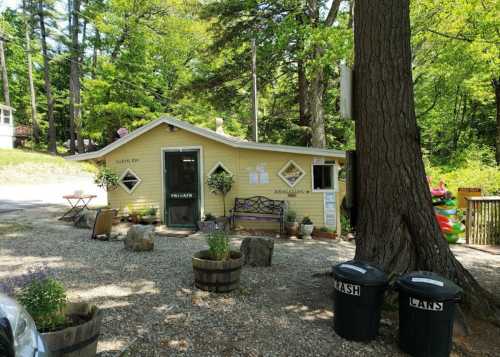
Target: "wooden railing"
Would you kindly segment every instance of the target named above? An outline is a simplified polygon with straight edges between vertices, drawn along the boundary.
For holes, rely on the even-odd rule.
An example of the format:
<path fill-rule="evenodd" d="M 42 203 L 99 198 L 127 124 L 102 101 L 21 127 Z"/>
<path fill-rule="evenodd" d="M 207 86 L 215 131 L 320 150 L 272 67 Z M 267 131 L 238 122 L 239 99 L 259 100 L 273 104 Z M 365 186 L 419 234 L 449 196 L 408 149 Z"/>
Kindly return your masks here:
<path fill-rule="evenodd" d="M 488 197 L 470 197 L 466 198 L 467 202 L 466 235 L 466 244 L 487 245 L 500 245 L 500 196 L 492 196 Z"/>

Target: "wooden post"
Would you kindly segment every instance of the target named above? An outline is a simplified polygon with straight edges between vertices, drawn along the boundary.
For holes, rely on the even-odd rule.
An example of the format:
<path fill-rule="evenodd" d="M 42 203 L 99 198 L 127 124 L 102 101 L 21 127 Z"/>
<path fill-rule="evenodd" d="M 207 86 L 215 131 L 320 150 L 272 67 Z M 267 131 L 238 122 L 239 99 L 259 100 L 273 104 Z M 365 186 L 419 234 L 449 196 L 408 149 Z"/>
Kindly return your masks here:
<path fill-rule="evenodd" d="M 467 201 L 467 209 L 466 228 L 466 244 L 469 244 L 470 240 L 471 231 L 472 225 L 472 201 L 467 198 L 464 199 Z"/>
<path fill-rule="evenodd" d="M 257 86 L 256 53 L 256 43 L 254 37 L 251 42 L 251 51 L 252 49 L 251 57 L 252 87 L 252 127 L 253 131 L 252 134 L 254 142 L 258 142 L 258 109 Z"/>

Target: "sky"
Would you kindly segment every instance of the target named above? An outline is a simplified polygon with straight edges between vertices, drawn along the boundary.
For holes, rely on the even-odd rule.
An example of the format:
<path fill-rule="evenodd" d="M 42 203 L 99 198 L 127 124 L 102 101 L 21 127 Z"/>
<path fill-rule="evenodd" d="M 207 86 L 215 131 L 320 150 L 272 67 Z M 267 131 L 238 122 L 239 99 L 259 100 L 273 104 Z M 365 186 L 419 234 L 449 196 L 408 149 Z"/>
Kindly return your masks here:
<path fill-rule="evenodd" d="M 19 6 L 22 2 L 21 0 L 0 0 L 0 11 L 2 11 L 7 8 L 13 8 L 13 9 Z"/>

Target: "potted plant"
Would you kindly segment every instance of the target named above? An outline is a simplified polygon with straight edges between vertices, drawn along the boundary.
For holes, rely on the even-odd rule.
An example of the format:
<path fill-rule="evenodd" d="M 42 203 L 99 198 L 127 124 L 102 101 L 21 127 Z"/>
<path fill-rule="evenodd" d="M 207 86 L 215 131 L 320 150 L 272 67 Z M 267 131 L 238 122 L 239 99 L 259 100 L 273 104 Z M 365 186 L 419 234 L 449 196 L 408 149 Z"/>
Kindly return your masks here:
<path fill-rule="evenodd" d="M 223 230 L 217 230 L 210 233 L 207 238 L 209 249 L 198 252 L 192 258 L 192 262 L 195 284 L 199 289 L 216 292 L 229 292 L 239 287 L 241 269 L 242 265 L 242 254 L 238 251 L 231 251 L 228 236 Z"/>
<path fill-rule="evenodd" d="M 287 234 L 288 237 L 295 237 L 298 235 L 299 229 L 299 224 L 296 219 L 297 216 L 295 211 L 291 210 L 288 210 L 286 217 L 285 227 Z"/>
<path fill-rule="evenodd" d="M 133 209 L 135 210 L 131 210 L 129 214 L 129 221 L 133 224 L 138 224 L 140 223 L 141 211 L 142 210 Z"/>
<path fill-rule="evenodd" d="M 68 302 L 63 285 L 49 273 L 45 266 L 30 269 L 27 274 L 7 281 L 2 287 L 5 293 L 16 298 L 22 304 L 33 319 L 50 352 L 55 356 L 75 355 L 84 356 L 95 356 L 102 319 L 102 311 L 95 306 L 85 303 L 76 303 Z"/>
<path fill-rule="evenodd" d="M 207 184 L 209 188 L 211 193 L 215 194 L 219 194 L 222 196 L 223 210 L 224 217 L 217 217 L 216 220 L 218 228 L 222 230 L 226 230 L 229 226 L 228 222 L 229 220 L 226 215 L 226 197 L 231 189 L 234 182 L 233 176 L 225 171 L 221 171 L 219 172 L 215 172 L 210 175 L 207 180 Z"/>
<path fill-rule="evenodd" d="M 157 220 L 157 208 L 152 207 L 150 208 L 146 208 L 140 211 L 140 223 L 145 224 L 154 224 Z"/>
<path fill-rule="evenodd" d="M 305 239 L 312 239 L 312 237 L 311 235 L 313 231 L 314 227 L 312 220 L 307 216 L 304 216 L 302 220 L 301 226 L 302 238 Z"/>
<path fill-rule="evenodd" d="M 105 166 L 100 166 L 95 178 L 94 182 L 98 185 L 97 186 L 109 191 L 116 189 L 118 185 L 119 181 L 119 176 L 116 174 L 110 169 Z"/>
<path fill-rule="evenodd" d="M 336 230 L 332 228 L 328 227 L 322 227 L 319 229 L 314 229 L 313 234 L 313 236 L 318 238 L 335 239 L 336 237 Z"/>
<path fill-rule="evenodd" d="M 204 219 L 203 219 L 198 222 L 198 229 L 204 233 L 209 233 L 215 230 L 216 228 L 216 217 L 210 213 L 206 213 Z"/>

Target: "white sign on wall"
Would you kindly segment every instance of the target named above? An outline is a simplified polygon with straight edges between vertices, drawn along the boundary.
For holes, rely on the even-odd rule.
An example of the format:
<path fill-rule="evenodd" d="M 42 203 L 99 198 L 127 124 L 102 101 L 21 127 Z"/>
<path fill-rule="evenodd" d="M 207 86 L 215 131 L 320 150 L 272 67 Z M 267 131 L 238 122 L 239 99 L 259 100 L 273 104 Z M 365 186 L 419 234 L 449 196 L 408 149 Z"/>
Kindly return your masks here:
<path fill-rule="evenodd" d="M 336 229 L 336 193 L 334 192 L 324 192 L 324 218 L 325 226 L 335 229 Z"/>

